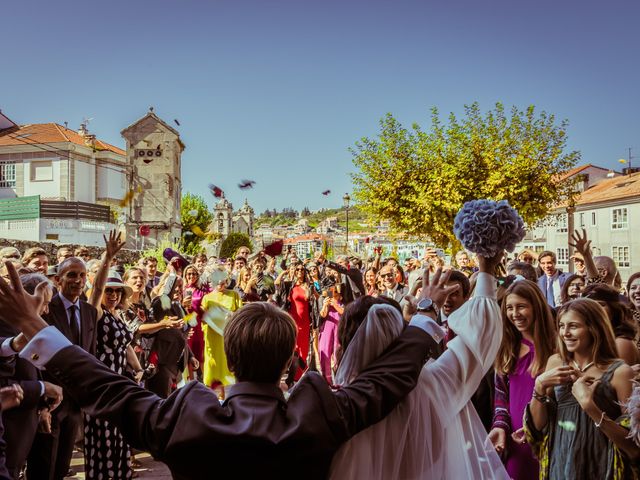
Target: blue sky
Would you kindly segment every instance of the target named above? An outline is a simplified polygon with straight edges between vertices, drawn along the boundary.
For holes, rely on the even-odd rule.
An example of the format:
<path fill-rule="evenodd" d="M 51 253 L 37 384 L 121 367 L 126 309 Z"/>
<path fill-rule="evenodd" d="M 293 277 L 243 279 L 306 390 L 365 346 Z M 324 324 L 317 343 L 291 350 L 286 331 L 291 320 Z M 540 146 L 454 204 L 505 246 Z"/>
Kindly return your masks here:
<path fill-rule="evenodd" d="M 486 111 L 498 101 L 523 108 L 530 104 L 569 121 L 569 147 L 582 152 L 582 162 L 618 168 L 629 147 L 634 147 L 635 165 L 640 165 L 640 3 L 631 1 L 403 1 L 324 1 L 114 0 L 99 2 L 22 0 L 3 4 L 0 22 L 4 45 L 0 67 L 0 109 L 17 123 L 65 122 L 75 129 L 84 117 L 93 118 L 89 129 L 107 142 L 125 146 L 119 132 L 154 106 L 156 113 L 170 123 L 177 117 L 186 149 L 183 155 L 183 189 L 200 194 L 213 203 L 206 184 L 218 184 L 237 208 L 247 197 L 258 213 L 267 208 L 332 208 L 340 205 L 342 194 L 351 190 L 349 174 L 353 168 L 348 148 L 363 136 L 376 136 L 380 118 L 389 111 L 407 126 L 414 122 L 428 126 L 430 106 L 437 106 L 443 114 L 462 111 L 463 105 L 477 100 Z M 243 178 L 257 181 L 252 191 L 239 191 L 235 185 Z M 326 188 L 334 192 L 326 198 L 320 194 Z"/>

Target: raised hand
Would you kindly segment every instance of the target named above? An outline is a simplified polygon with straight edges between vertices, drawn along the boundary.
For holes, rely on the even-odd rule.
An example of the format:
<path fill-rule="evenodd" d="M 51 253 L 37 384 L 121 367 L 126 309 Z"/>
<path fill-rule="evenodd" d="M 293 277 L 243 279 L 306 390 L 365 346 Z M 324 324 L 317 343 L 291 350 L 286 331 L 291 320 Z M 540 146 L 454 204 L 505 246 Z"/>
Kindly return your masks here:
<path fill-rule="evenodd" d="M 448 295 L 460 288 L 458 283 L 448 287 L 446 286 L 453 270 L 448 271 L 442 276 L 442 268 L 438 268 L 433 276 L 432 280 L 429 279 L 429 273 L 426 268 L 423 277 L 422 290 L 417 300 L 419 301 L 425 298 L 430 298 L 440 309 L 445 302 Z"/>
<path fill-rule="evenodd" d="M 113 259 L 116 255 L 123 247 L 125 244 L 124 240 L 122 240 L 122 233 L 115 230 L 111 230 L 109 234 L 109 240 L 103 234 L 103 238 L 105 242 L 106 249 L 105 253 L 105 257 L 109 259 Z"/>
<path fill-rule="evenodd" d="M 36 287 L 33 295 L 26 292 L 23 288 L 18 274 L 14 266 L 10 261 L 5 263 L 10 281 L 10 285 L 4 278 L 0 277 L 0 310 L 3 314 L 3 319 L 19 330 L 29 339 L 31 338 L 41 330 L 47 327 L 47 323 L 41 318 L 39 314 L 45 301 L 45 291 L 48 287 L 47 281 L 43 282 Z"/>
<path fill-rule="evenodd" d="M 45 387 L 45 398 L 49 407 L 50 412 L 54 410 L 59 406 L 63 399 L 63 391 L 61 387 L 45 381 L 44 383 Z"/>
<path fill-rule="evenodd" d="M 572 393 L 583 410 L 585 410 L 593 404 L 593 398 L 596 387 L 599 381 L 590 376 L 582 376 L 572 384 Z"/>
<path fill-rule="evenodd" d="M 477 256 L 479 268 L 479 271 L 490 274 L 495 276 L 496 272 L 496 267 L 501 263 L 504 253 L 505 252 L 501 251 L 492 257 L 484 257 L 479 254 Z"/>
<path fill-rule="evenodd" d="M 591 240 L 588 240 L 586 231 L 583 227 L 582 234 L 577 230 L 574 231 L 571 236 L 573 243 L 570 242 L 569 245 L 573 247 L 577 251 L 585 257 L 591 254 Z"/>

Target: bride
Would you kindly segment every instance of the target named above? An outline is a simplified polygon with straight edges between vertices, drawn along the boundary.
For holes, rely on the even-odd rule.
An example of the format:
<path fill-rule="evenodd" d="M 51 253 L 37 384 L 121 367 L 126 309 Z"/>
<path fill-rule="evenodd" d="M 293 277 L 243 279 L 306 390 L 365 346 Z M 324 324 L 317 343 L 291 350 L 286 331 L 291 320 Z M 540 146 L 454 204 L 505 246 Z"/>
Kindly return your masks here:
<path fill-rule="evenodd" d="M 447 344 L 447 349 L 439 358 L 430 360 L 423 369 L 416 388 L 384 420 L 361 432 L 340 448 L 333 460 L 330 473 L 332 479 L 485 479 L 509 479 L 470 400 L 481 380 L 493 363 L 501 342 L 502 330 L 500 310 L 496 300 L 496 280 L 492 274 L 502 255 L 491 258 L 479 257 L 480 268 L 474 296 L 448 318 L 449 327 L 458 335 Z M 395 339 L 404 327 L 403 317 L 397 308 L 386 303 L 372 305 L 359 327 L 357 316 L 358 306 L 355 301 L 350 316 L 347 311 L 343 318 L 345 332 L 356 330 L 353 338 L 343 343 L 344 353 L 336 373 L 335 384 L 345 386 Z M 428 280 L 424 280 L 424 288 L 428 290 Z"/>

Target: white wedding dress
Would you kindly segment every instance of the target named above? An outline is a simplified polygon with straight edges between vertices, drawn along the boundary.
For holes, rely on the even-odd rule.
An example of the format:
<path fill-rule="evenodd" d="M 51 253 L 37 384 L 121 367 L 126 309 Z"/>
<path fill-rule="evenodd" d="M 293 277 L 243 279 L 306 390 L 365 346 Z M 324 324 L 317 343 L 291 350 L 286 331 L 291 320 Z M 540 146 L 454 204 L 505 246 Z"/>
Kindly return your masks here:
<path fill-rule="evenodd" d="M 448 348 L 437 360 L 430 359 L 422 370 L 417 386 L 385 419 L 359 433 L 343 445 L 334 457 L 330 472 L 330 479 L 392 480 L 397 479 L 509 479 L 508 475 L 494 449 L 470 399 L 495 359 L 502 337 L 502 322 L 500 310 L 495 298 L 495 278 L 487 274 L 479 274 L 475 296 L 449 317 L 449 326 L 457 333 L 457 337 L 448 343 Z M 403 319 L 396 309 L 386 305 L 373 305 L 347 349 L 336 374 L 336 384 L 346 385 L 393 341 L 403 329 Z"/>

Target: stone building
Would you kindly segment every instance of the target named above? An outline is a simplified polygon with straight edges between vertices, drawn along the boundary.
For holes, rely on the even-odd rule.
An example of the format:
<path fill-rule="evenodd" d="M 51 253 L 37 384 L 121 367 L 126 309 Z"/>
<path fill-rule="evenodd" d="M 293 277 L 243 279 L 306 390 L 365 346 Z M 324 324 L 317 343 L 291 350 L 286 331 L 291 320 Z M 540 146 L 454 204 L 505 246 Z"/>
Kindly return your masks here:
<path fill-rule="evenodd" d="M 130 247 L 139 248 L 142 240 L 139 233 L 140 226 L 145 225 L 150 226 L 150 234 L 144 240 L 145 246 L 152 246 L 162 240 L 177 241 L 181 234 L 181 154 L 185 147 L 177 131 L 162 120 L 150 108 L 147 114 L 121 132 L 126 141 L 126 149 L 130 170 L 127 180 L 127 188 L 132 197 L 127 207 L 127 242 Z"/>
<path fill-rule="evenodd" d="M 211 230 L 222 235 L 222 239 L 232 233 L 245 233 L 251 238 L 253 237 L 254 229 L 255 212 L 246 199 L 242 207 L 236 212 L 233 211 L 233 205 L 223 196 L 214 207 L 213 214 L 213 222 Z"/>

